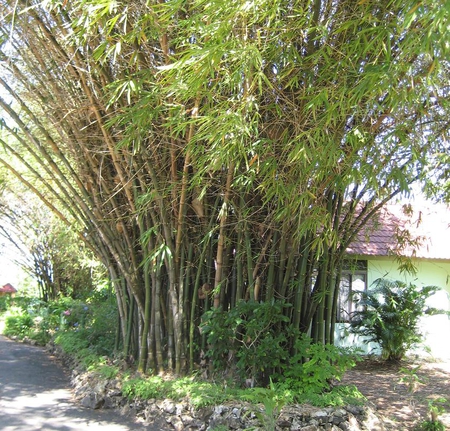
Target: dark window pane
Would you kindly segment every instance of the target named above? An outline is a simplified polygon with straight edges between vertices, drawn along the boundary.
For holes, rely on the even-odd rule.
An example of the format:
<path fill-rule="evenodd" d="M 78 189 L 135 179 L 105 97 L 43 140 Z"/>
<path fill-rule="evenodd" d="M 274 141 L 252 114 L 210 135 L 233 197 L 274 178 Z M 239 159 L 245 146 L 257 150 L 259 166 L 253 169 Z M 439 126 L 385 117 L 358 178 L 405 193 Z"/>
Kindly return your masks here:
<path fill-rule="evenodd" d="M 359 311 L 356 306 L 357 301 L 359 298 L 358 292 L 364 292 L 367 288 L 367 261 L 347 261 L 342 272 L 337 306 L 337 322 L 348 322 L 355 311 Z"/>

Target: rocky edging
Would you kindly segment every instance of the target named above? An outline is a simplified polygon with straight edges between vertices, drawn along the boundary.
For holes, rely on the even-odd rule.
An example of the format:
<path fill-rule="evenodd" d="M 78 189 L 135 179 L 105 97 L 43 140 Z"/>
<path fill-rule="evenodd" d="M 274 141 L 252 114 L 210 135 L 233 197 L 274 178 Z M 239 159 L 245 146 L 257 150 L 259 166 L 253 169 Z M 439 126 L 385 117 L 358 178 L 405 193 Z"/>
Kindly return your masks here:
<path fill-rule="evenodd" d="M 91 409 L 114 409 L 127 416 L 152 427 L 152 429 L 186 431 L 260 430 L 305 431 L 378 431 L 385 430 L 383 420 L 371 406 L 354 406 L 319 408 L 306 405 L 290 405 L 283 408 L 275 418 L 267 414 L 263 405 L 257 405 L 246 403 L 231 402 L 216 406 L 197 409 L 190 405 L 189 401 L 175 402 L 169 399 L 163 400 L 130 400 L 123 395 L 119 381 L 114 379 L 106 380 L 96 372 L 84 372 L 70 362 L 70 366 L 73 370 L 71 382 L 73 386 L 75 398 L 83 407 Z M 61 353 L 53 345 L 52 353 L 59 357 L 67 366 L 70 359 L 66 357 L 61 357 Z"/>

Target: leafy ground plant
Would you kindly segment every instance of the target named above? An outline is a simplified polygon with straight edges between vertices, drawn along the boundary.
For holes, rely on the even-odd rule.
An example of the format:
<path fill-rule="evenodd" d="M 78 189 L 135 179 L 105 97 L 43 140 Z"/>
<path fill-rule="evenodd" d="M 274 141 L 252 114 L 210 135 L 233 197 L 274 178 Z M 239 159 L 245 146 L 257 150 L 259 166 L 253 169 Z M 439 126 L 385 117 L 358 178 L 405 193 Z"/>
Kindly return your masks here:
<path fill-rule="evenodd" d="M 131 399 L 135 398 L 144 399 L 148 399 L 152 398 L 161 399 L 169 398 L 176 401 L 188 398 L 193 406 L 197 408 L 218 404 L 228 400 L 240 399 L 245 390 L 227 387 L 191 377 L 187 377 L 175 379 L 161 376 L 147 376 L 149 377 L 126 378 L 123 380 L 122 389 L 124 395 Z"/>
<path fill-rule="evenodd" d="M 413 393 L 417 390 L 418 386 L 425 383 L 424 379 L 419 377 L 418 372 L 422 366 L 418 364 L 418 366 L 410 368 L 405 367 L 401 367 L 399 371 L 402 373 L 402 378 L 401 376 L 400 382 L 406 384 L 408 392 Z"/>
<path fill-rule="evenodd" d="M 373 287 L 366 292 L 357 292 L 360 296 L 356 303 L 359 310 L 352 316 L 350 332 L 367 337 L 366 342 L 377 342 L 382 350 L 382 357 L 387 360 L 401 360 L 409 349 L 422 342 L 422 335 L 419 329 L 419 320 L 421 316 L 439 314 L 445 311 L 426 306 L 426 300 L 440 288 L 436 286 L 425 286 L 420 288 L 412 284 L 408 284 L 401 281 L 393 281 L 385 279 L 379 279 L 374 282 Z"/>
<path fill-rule="evenodd" d="M 239 301 L 232 310 L 212 309 L 203 316 L 202 332 L 206 336 L 209 347 L 207 354 L 215 370 L 236 369 L 238 375 L 242 381 L 250 381 L 252 386 L 256 384 L 268 385 L 270 376 L 286 362 L 289 356 L 288 343 L 288 337 L 291 332 L 286 324 L 288 320 L 282 312 L 291 305 L 280 301 L 273 301 L 262 303 L 254 301 Z"/>
<path fill-rule="evenodd" d="M 447 402 L 447 398 L 440 397 L 429 401 L 429 409 L 430 419 L 421 422 L 416 429 L 418 431 L 445 431 L 446 429 L 445 425 L 439 420 L 439 415 L 445 412 L 444 404 Z"/>
<path fill-rule="evenodd" d="M 34 325 L 33 318 L 29 314 L 25 313 L 20 310 L 12 310 L 10 314 L 6 316 L 5 321 L 4 334 L 8 336 L 16 336 L 21 339 L 28 335 Z"/>
<path fill-rule="evenodd" d="M 339 381 L 347 370 L 355 366 L 360 357 L 357 355 L 357 351 L 338 347 L 333 345 L 324 345 L 320 343 L 314 343 L 310 337 L 303 335 L 297 341 L 295 345 L 295 354 L 291 356 L 288 364 L 279 380 L 281 385 L 292 389 L 299 394 L 321 394 L 328 391 L 333 381 Z"/>

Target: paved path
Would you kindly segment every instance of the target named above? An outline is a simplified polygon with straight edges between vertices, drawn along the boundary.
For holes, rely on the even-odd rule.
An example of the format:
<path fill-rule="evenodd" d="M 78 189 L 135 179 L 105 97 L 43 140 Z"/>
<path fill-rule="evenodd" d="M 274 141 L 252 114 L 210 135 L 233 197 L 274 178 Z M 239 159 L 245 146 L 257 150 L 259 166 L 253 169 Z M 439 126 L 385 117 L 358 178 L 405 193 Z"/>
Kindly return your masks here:
<path fill-rule="evenodd" d="M 70 389 L 69 378 L 64 371 L 42 348 L 14 342 L 0 335 L 0 431 L 94 431 L 98 430 L 111 431 L 142 430 L 159 431 L 155 429 L 131 422 L 112 411 L 96 411 L 85 409 L 74 403 Z"/>

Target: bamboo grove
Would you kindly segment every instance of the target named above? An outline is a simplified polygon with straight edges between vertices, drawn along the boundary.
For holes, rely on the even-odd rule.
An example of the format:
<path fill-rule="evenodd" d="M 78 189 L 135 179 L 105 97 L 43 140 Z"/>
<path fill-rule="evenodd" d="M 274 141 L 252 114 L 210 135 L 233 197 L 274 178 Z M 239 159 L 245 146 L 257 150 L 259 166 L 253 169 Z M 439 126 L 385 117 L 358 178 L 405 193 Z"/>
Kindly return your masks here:
<path fill-rule="evenodd" d="M 332 343 L 340 272 L 347 245 L 382 205 L 395 196 L 408 191 L 412 182 L 434 174 L 432 160 L 446 149 L 448 82 L 448 2 L 321 0 L 190 0 L 158 0 L 121 2 L 110 0 L 47 1 L 1 1 L 1 102 L 2 118 L 0 165 L 14 175 L 82 239 L 106 267 L 116 293 L 124 355 L 136 358 L 140 370 L 173 370 L 179 374 L 193 369 L 205 344 L 200 329 L 202 316 L 209 308 L 233 309 L 240 301 L 285 302 L 286 326 L 311 334 L 316 342 Z"/>

